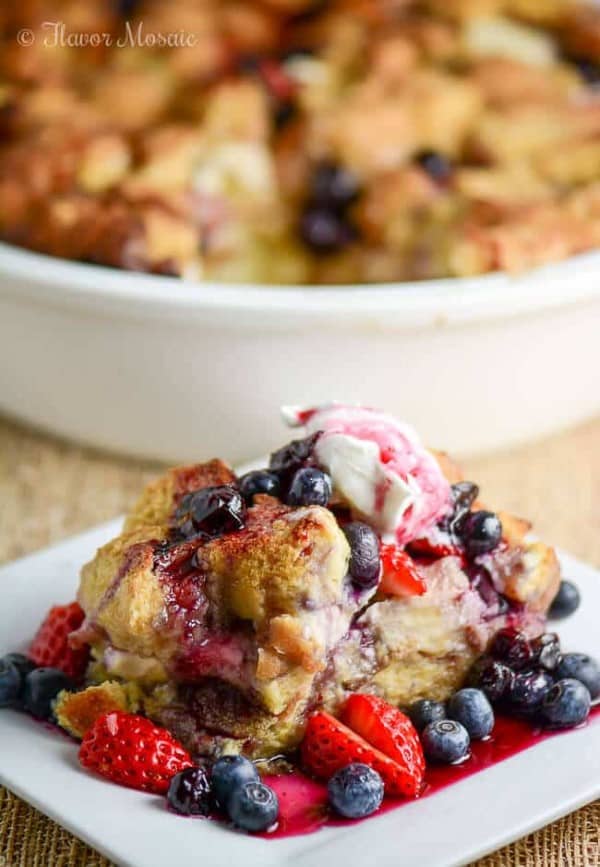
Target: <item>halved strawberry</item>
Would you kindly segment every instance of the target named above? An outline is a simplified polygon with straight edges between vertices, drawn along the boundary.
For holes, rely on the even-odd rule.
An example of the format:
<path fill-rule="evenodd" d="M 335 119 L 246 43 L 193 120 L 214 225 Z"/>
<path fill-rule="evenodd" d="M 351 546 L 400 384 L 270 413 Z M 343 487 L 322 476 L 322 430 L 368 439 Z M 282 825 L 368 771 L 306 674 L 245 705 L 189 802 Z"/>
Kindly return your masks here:
<path fill-rule="evenodd" d="M 85 646 L 77 648 L 72 648 L 69 643 L 69 635 L 80 627 L 85 617 L 84 612 L 76 601 L 66 605 L 52 607 L 35 635 L 28 652 L 29 657 L 38 667 L 51 667 L 60 669 L 76 681 L 83 677 L 89 658 L 89 648 Z"/>
<path fill-rule="evenodd" d="M 144 717 L 119 711 L 111 711 L 99 717 L 85 735 L 80 746 L 79 759 L 81 764 L 112 781 L 132 788 L 161 794 L 166 792 L 171 777 L 180 771 L 193 766 L 190 755 L 183 747 L 167 730 L 156 725 Z"/>
<path fill-rule="evenodd" d="M 401 548 L 396 545 L 383 543 L 381 548 L 382 576 L 379 585 L 379 590 L 384 593 L 395 596 L 410 596 L 421 595 L 426 591 L 426 586 L 417 566 L 410 556 Z"/>
<path fill-rule="evenodd" d="M 425 761 L 420 739 L 410 719 L 395 707 L 377 696 L 357 693 L 349 696 L 342 713 L 342 720 L 355 732 L 364 738 L 367 742 L 405 769 L 405 794 L 414 798 L 419 793 L 422 787 L 425 768 Z"/>
<path fill-rule="evenodd" d="M 328 713 L 320 711 L 310 717 L 301 748 L 302 761 L 305 768 L 317 778 L 328 780 L 337 770 L 353 762 L 361 762 L 368 765 L 378 772 L 382 778 L 386 796 L 414 796 L 416 788 L 412 773 L 407 767 L 396 762 L 368 743 L 361 737 Z"/>

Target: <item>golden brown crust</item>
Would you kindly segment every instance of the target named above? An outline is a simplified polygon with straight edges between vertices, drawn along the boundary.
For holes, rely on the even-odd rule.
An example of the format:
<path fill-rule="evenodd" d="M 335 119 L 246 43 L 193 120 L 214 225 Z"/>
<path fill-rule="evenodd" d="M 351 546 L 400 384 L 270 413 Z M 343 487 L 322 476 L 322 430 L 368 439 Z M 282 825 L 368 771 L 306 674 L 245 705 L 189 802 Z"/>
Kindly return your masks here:
<path fill-rule="evenodd" d="M 125 687 L 115 681 L 106 681 L 101 684 L 88 687 L 81 692 L 74 692 L 62 691 L 58 696 L 54 706 L 54 711 L 58 724 L 75 738 L 81 739 L 99 717 L 105 713 L 116 710 L 132 712 L 136 708 L 130 699 Z"/>
<path fill-rule="evenodd" d="M 161 274 L 261 282 L 354 282 L 472 275 L 500 268 L 516 272 L 600 245 L 600 217 L 587 192 L 600 180 L 598 107 L 585 77 L 592 77 L 600 55 L 600 13 L 593 6 L 570 0 L 362 0 L 206 0 L 139 1 L 129 23 L 133 33 L 184 34 L 194 43 L 155 47 L 129 43 L 118 3 L 7 0 L 0 10 L 0 238 L 57 256 Z M 299 238 L 297 228 L 310 193 L 311 174 L 322 159 L 339 161 L 357 176 L 363 195 L 349 210 L 360 237 L 331 257 L 316 256 Z M 43 23 L 57 19 L 57 7 L 67 35 L 107 34 L 101 45 L 49 45 L 53 35 Z M 421 157 L 433 149 L 451 164 L 447 178 L 426 171 Z M 19 46 L 14 35 L 26 27 L 36 36 L 32 46 Z"/>

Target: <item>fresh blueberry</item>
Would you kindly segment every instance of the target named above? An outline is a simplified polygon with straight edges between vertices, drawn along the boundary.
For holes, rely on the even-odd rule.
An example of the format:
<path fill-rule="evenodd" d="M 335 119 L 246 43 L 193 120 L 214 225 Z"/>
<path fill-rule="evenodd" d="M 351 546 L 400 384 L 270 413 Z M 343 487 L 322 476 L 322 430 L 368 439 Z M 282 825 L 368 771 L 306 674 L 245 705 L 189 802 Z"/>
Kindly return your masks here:
<path fill-rule="evenodd" d="M 20 653 L 8 653 L 3 658 L 4 662 L 12 664 L 16 667 L 23 678 L 37 667 L 34 662 L 26 656 Z"/>
<path fill-rule="evenodd" d="M 595 659 L 585 654 L 579 653 L 567 653 L 562 656 L 555 671 L 555 675 L 559 678 L 572 678 L 578 680 L 586 686 L 592 698 L 595 699 L 600 695 L 600 666 Z"/>
<path fill-rule="evenodd" d="M 254 764 L 245 757 L 238 755 L 230 755 L 219 758 L 212 767 L 211 781 L 216 800 L 220 806 L 226 808 L 233 791 L 245 783 L 259 781 L 259 774 Z"/>
<path fill-rule="evenodd" d="M 349 206 L 357 197 L 359 193 L 359 185 L 356 177 L 352 172 L 338 164 L 326 161 L 317 166 L 312 176 L 310 196 L 312 202 L 326 209 L 337 210 L 342 210 Z"/>
<path fill-rule="evenodd" d="M 179 509 L 180 531 L 186 537 L 203 534 L 209 537 L 214 537 L 244 528 L 246 513 L 246 507 L 240 492 L 233 485 L 223 485 L 204 488 L 193 493 L 190 498 L 180 503 Z M 187 513 L 182 512 L 187 507 Z"/>
<path fill-rule="evenodd" d="M 18 706 L 22 687 L 22 676 L 16 666 L 5 658 L 0 660 L 0 708 L 13 707 Z"/>
<path fill-rule="evenodd" d="M 377 772 L 367 765 L 360 763 L 352 763 L 336 771 L 328 782 L 328 796 L 330 804 L 337 813 L 345 817 L 354 819 L 368 816 L 377 810 L 383 801 L 384 789 L 382 778 Z"/>
<path fill-rule="evenodd" d="M 457 692 L 448 700 L 447 713 L 449 718 L 462 724 L 467 731 L 471 740 L 480 740 L 488 736 L 493 729 L 495 721 L 493 709 L 486 695 L 482 690 L 466 687 Z"/>
<path fill-rule="evenodd" d="M 328 255 L 342 250 L 356 239 L 356 230 L 348 220 L 335 211 L 317 206 L 309 206 L 302 215 L 300 222 L 299 231 L 302 241 L 311 249 L 314 254 Z"/>
<path fill-rule="evenodd" d="M 489 649 L 492 656 L 497 659 L 503 662 L 511 668 L 516 671 L 522 670 L 530 667 L 533 663 L 533 651 L 530 643 L 524 634 L 515 629 L 508 627 L 498 631 L 492 641 Z"/>
<path fill-rule="evenodd" d="M 440 183 L 446 182 L 450 179 L 452 172 L 452 166 L 448 158 L 438 152 L 431 150 L 425 150 L 416 155 L 415 160 L 431 178 Z"/>
<path fill-rule="evenodd" d="M 313 467 L 306 467 L 298 470 L 293 477 L 286 499 L 287 504 L 294 507 L 312 505 L 327 506 L 332 494 L 332 486 L 330 477 L 320 469 Z"/>
<path fill-rule="evenodd" d="M 465 758 L 469 753 L 470 743 L 469 735 L 465 727 L 460 722 L 453 720 L 445 719 L 432 722 L 426 726 L 421 735 L 422 744 L 426 756 L 430 761 L 447 764 L 458 762 Z"/>
<path fill-rule="evenodd" d="M 554 671 L 561 657 L 560 639 L 556 633 L 545 633 L 530 641 L 533 654 L 533 661 L 536 666 L 540 666 L 549 671 Z"/>
<path fill-rule="evenodd" d="M 279 804 L 277 796 L 271 788 L 259 781 L 250 781 L 236 787 L 229 798 L 227 810 L 230 817 L 234 824 L 244 830 L 251 832 L 265 831 L 275 823 L 279 814 Z"/>
<path fill-rule="evenodd" d="M 314 461 L 313 460 L 315 445 L 322 432 L 318 432 L 306 438 L 292 441 L 270 455 L 269 469 L 277 475 L 278 475 L 282 482 L 287 484 L 296 471 Z"/>
<path fill-rule="evenodd" d="M 415 702 L 408 707 L 407 713 L 418 732 L 422 732 L 426 726 L 433 722 L 439 721 L 447 718 L 445 705 L 441 702 L 426 699 L 422 699 Z"/>
<path fill-rule="evenodd" d="M 343 529 L 350 547 L 350 553 L 349 572 L 354 584 L 363 589 L 369 589 L 377 585 L 381 571 L 380 554 L 380 544 L 378 536 L 370 526 L 361 522 L 355 521 L 345 525 Z"/>
<path fill-rule="evenodd" d="M 54 668 L 38 668 L 26 675 L 23 692 L 23 702 L 25 709 L 35 717 L 41 719 L 52 719 L 52 705 L 58 693 L 64 689 L 72 689 L 74 685 L 70 678 L 63 672 Z"/>
<path fill-rule="evenodd" d="M 507 702 L 509 710 L 515 714 L 528 716 L 535 713 L 545 698 L 554 683 L 552 675 L 543 669 L 534 671 L 517 673 L 508 693 Z"/>
<path fill-rule="evenodd" d="M 505 664 L 488 656 L 482 656 L 473 666 L 468 677 L 468 684 L 482 690 L 493 705 L 501 702 L 508 694 L 516 674 Z"/>
<path fill-rule="evenodd" d="M 573 582 L 564 579 L 560 584 L 558 592 L 551 605 L 548 614 L 551 619 L 563 619 L 574 613 L 579 607 L 581 600 L 579 589 Z"/>
<path fill-rule="evenodd" d="M 500 542 L 502 535 L 502 524 L 496 514 L 485 510 L 468 513 L 460 525 L 460 535 L 468 555 L 474 557 L 492 551 Z"/>
<path fill-rule="evenodd" d="M 250 505 L 253 499 L 256 494 L 265 494 L 274 497 L 278 497 L 280 492 L 280 481 L 278 476 L 273 472 L 266 470 L 249 471 L 238 480 L 239 489 L 246 503 Z"/>
<path fill-rule="evenodd" d="M 205 816 L 209 815 L 212 806 L 211 787 L 206 770 L 202 767 L 192 767 L 175 774 L 171 779 L 167 793 L 167 802 L 170 808 L 181 815 L 200 815 Z"/>
<path fill-rule="evenodd" d="M 586 720 L 589 714 L 591 705 L 591 699 L 589 691 L 585 685 L 578 680 L 571 678 L 564 678 L 556 682 L 548 692 L 539 710 L 539 715 L 545 726 L 552 728 L 569 728 L 577 725 Z"/>

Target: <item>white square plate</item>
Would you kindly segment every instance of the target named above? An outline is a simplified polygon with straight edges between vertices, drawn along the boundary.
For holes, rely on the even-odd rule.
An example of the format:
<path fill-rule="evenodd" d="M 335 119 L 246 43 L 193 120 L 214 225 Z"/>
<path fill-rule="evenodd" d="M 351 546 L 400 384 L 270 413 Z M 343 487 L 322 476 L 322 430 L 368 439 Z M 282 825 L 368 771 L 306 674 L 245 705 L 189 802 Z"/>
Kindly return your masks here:
<path fill-rule="evenodd" d="M 315 834 L 276 840 L 256 839 L 229 831 L 209 821 L 184 820 L 166 811 L 162 799 L 110 784 L 79 769 L 75 745 L 27 717 L 12 711 L 0 711 L 0 782 L 118 863 L 130 867 L 163 867 L 167 864 L 229 867 L 233 864 L 256 867 L 292 864 L 302 867 L 377 865 L 381 867 L 446 867 L 466 863 L 600 797 L 600 726 L 598 718 L 587 727 L 555 736 L 499 764 L 420 801 L 416 801 L 356 825 L 325 828 Z M 70 601 L 74 596 L 80 567 L 98 547 L 119 531 L 120 522 L 112 522 L 0 569 L 0 653 L 23 648 L 51 604 Z M 565 647 L 599 656 L 600 573 L 566 555 L 562 558 L 565 574 L 579 583 L 584 598 L 581 608 L 559 628 Z"/>

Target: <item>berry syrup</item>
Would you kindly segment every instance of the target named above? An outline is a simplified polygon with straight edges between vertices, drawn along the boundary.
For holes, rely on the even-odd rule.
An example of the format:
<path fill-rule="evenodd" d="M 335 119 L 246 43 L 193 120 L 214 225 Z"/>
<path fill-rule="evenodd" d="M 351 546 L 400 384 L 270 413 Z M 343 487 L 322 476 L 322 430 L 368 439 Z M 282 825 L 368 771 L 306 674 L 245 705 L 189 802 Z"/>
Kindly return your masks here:
<path fill-rule="evenodd" d="M 427 765 L 424 789 L 420 797 L 427 797 L 449 786 L 515 755 L 549 738 L 562 733 L 535 729 L 528 721 L 506 717 L 498 717 L 492 734 L 487 740 L 472 743 L 470 757 L 458 765 Z M 271 839 L 312 833 L 326 826 L 348 825 L 348 820 L 338 818 L 331 813 L 327 805 L 327 789 L 324 784 L 311 780 L 298 771 L 286 775 L 265 777 L 265 782 L 276 791 L 280 804 L 280 816 L 278 824 L 273 831 L 260 835 Z M 403 807 L 409 800 L 386 800 L 376 815 Z M 600 719 L 600 705 L 592 708 L 587 725 L 597 724 Z"/>

